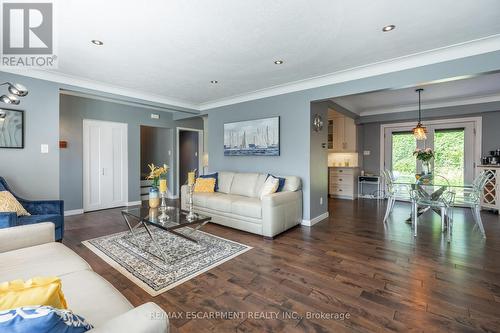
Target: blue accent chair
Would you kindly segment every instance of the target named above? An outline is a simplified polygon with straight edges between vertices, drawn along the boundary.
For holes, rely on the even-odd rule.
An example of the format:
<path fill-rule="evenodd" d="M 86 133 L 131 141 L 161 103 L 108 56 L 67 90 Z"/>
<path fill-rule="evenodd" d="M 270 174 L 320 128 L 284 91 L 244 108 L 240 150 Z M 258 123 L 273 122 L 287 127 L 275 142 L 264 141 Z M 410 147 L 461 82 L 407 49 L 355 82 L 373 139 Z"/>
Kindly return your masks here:
<path fill-rule="evenodd" d="M 3 177 L 0 177 L 0 191 L 9 191 L 32 216 L 19 216 L 19 218 L 15 212 L 0 212 L 0 228 L 5 228 L 23 225 L 33 224 L 43 222 L 53 222 L 55 225 L 55 239 L 58 241 L 62 241 L 64 233 L 64 204 L 62 200 L 52 200 L 36 201 L 26 200 L 19 197 L 11 190 Z"/>

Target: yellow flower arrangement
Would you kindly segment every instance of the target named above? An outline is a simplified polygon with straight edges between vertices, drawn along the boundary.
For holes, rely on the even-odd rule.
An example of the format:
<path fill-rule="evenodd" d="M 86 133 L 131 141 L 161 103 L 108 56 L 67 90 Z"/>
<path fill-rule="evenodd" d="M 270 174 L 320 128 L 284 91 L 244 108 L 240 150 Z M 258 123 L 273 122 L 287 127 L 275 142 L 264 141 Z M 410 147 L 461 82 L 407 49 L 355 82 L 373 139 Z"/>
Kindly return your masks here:
<path fill-rule="evenodd" d="M 152 163 L 147 165 L 150 169 L 150 174 L 145 178 L 148 179 L 152 179 L 153 181 L 153 186 L 158 187 L 159 178 L 164 175 L 166 175 L 169 169 L 169 167 L 165 164 L 162 166 L 157 166 Z"/>

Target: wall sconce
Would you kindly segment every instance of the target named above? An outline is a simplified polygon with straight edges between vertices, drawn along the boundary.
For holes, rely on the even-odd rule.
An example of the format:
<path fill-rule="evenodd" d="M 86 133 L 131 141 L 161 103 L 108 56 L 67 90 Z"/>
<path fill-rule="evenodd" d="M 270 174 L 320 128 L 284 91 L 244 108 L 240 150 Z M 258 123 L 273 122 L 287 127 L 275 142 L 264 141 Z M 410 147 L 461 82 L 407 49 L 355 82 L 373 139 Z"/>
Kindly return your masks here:
<path fill-rule="evenodd" d="M 24 85 L 17 83 L 3 82 L 5 83 L 0 84 L 0 86 L 4 85 L 8 85 L 8 88 L 9 94 L 4 95 L 6 94 L 0 96 L 0 102 L 2 102 L 8 104 L 19 105 L 20 101 L 18 97 L 24 97 L 28 94 L 28 90 Z"/>

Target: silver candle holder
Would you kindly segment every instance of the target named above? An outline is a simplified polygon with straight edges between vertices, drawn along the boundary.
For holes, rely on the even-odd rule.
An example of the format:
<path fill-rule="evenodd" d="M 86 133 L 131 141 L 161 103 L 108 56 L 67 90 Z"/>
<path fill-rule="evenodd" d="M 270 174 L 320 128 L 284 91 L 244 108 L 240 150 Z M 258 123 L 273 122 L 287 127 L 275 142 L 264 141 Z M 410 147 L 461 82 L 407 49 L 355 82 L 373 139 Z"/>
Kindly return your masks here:
<path fill-rule="evenodd" d="M 161 215 L 159 217 L 160 220 L 166 220 L 170 218 L 168 214 L 166 214 L 166 212 L 168 209 L 166 202 L 166 192 L 163 192 L 159 195 L 161 195 L 161 203 L 159 209 L 159 210 L 161 213 Z"/>
<path fill-rule="evenodd" d="M 191 222 L 192 221 L 194 221 L 197 217 L 196 213 L 194 212 L 193 195 L 194 189 L 194 185 L 188 185 L 188 214 L 186 215 L 186 219 Z"/>

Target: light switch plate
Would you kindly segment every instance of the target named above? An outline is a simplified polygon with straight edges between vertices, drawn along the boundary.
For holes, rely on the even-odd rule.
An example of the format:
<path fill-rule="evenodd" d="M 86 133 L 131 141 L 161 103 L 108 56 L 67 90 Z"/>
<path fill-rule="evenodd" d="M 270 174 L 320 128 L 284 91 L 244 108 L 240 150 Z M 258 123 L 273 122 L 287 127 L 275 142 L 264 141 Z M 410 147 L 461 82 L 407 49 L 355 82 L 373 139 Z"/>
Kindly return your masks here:
<path fill-rule="evenodd" d="M 160 115 L 158 114 L 156 114 L 152 113 L 151 115 L 151 119 L 160 119 Z"/>
<path fill-rule="evenodd" d="M 372 152 L 368 150 L 364 150 L 363 153 L 364 156 L 369 156 L 371 153 Z"/>
<path fill-rule="evenodd" d="M 41 153 L 43 154 L 47 154 L 49 152 L 49 148 L 48 144 L 41 144 Z"/>

